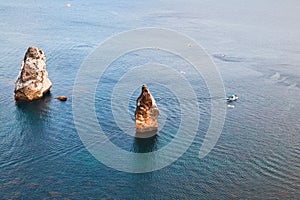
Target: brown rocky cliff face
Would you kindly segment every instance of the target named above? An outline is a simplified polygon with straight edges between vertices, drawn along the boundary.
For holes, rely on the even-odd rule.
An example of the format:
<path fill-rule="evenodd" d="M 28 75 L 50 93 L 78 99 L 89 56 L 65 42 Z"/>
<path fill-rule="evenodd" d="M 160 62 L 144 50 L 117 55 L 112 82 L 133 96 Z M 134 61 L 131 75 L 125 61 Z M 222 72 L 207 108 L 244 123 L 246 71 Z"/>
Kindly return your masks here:
<path fill-rule="evenodd" d="M 48 77 L 48 74 L 46 70 L 46 57 L 44 53 L 41 49 L 32 46 L 28 48 L 21 66 L 21 71 L 17 79 L 15 86 L 15 101 L 30 101 L 42 98 L 44 94 L 48 92 L 52 86 L 52 84 Z"/>
<path fill-rule="evenodd" d="M 147 86 L 143 84 L 142 88 L 142 92 L 140 96 L 138 97 L 137 101 L 137 105 L 135 113 L 136 127 L 138 132 L 157 130 L 158 126 L 158 122 L 157 120 L 159 113 L 155 100 L 151 94 Z"/>

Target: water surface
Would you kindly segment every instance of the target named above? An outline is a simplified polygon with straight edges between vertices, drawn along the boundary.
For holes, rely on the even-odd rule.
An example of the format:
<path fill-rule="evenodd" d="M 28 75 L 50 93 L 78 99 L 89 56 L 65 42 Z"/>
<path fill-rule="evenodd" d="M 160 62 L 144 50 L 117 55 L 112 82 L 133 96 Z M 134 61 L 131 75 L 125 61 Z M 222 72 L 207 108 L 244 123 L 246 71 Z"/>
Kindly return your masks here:
<path fill-rule="evenodd" d="M 298 1 L 240 1 L 232 0 L 224 2 L 216 1 L 153 1 L 149 2 L 109 1 L 70 1 L 71 7 L 67 8 L 64 1 L 25 1 L 15 1 L 0 2 L 0 111 L 0 199 L 102 199 L 234 199 L 277 199 L 300 198 L 300 104 L 300 69 L 300 18 Z M 195 83 L 201 116 L 200 126 L 195 140 L 186 153 L 171 165 L 158 171 L 142 174 L 133 174 L 117 171 L 104 165 L 92 156 L 83 145 L 74 126 L 72 110 L 72 91 L 77 72 L 81 64 L 100 42 L 119 32 L 148 26 L 167 28 L 183 33 L 194 39 L 204 47 L 219 69 L 224 82 L 226 92 L 236 92 L 240 97 L 232 109 L 228 108 L 223 132 L 215 148 L 203 159 L 198 159 L 198 153 L 208 127 L 210 114 L 210 97 L 203 79 Z M 158 105 L 167 117 L 166 125 L 159 135 L 146 139 L 138 139 L 123 134 L 114 123 L 109 104 L 110 87 L 114 85 L 126 67 L 149 61 L 173 64 L 179 68 L 186 64 L 181 60 L 164 52 L 156 52 L 143 50 L 126 55 L 115 62 L 107 73 L 106 87 L 98 85 L 95 97 L 98 118 L 111 141 L 125 150 L 135 152 L 149 152 L 162 148 L 172 140 L 180 122 L 178 103 L 172 92 L 154 83 L 150 83 L 149 87 L 157 100 Z M 47 57 L 47 70 L 53 85 L 52 92 L 43 99 L 30 103 L 16 103 L 13 99 L 14 82 L 18 74 L 21 62 L 28 46 L 34 45 L 43 49 Z M 134 113 L 134 102 L 139 93 L 137 89 L 128 105 L 129 112 Z M 67 102 L 56 101 L 54 97 L 64 95 L 70 97 Z M 192 76 L 186 75 L 192 83 Z"/>

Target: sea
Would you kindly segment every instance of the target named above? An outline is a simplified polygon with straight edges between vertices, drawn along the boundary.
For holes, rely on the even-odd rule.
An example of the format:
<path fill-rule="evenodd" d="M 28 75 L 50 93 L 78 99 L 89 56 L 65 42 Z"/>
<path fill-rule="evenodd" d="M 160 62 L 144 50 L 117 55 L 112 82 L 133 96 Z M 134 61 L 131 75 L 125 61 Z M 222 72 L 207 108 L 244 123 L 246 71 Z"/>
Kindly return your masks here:
<path fill-rule="evenodd" d="M 86 1 L 66 0 L 24 1 L 18 0 L 0 1 L 0 199 L 232 199 L 300 199 L 300 8 L 300 0 L 254 0 L 250 1 L 230 0 L 225 1 L 209 0 L 190 0 L 116 1 L 90 0 Z M 84 66 L 89 66 L 90 57 L 103 43 L 123 33 L 147 28 L 172 31 L 199 44 L 217 70 L 216 79 L 221 80 L 224 96 L 214 96 L 204 76 L 199 75 L 188 59 L 160 47 L 134 49 L 121 55 L 106 68 L 96 85 L 89 84 L 88 77 L 83 88 L 76 84 Z M 45 52 L 47 59 L 47 71 L 53 84 L 50 94 L 46 94 L 43 99 L 31 102 L 14 102 L 14 88 L 24 55 L 29 46 L 37 46 Z M 145 138 L 138 137 L 134 131 L 134 113 L 136 100 L 141 90 L 141 82 L 135 82 L 142 75 L 138 73 L 145 63 L 155 63 L 159 68 L 153 68 L 164 84 L 152 77 L 145 80 L 160 110 L 159 129 L 156 134 Z M 204 157 L 199 156 L 200 149 L 209 138 L 210 123 L 214 120 L 214 107 L 212 102 L 216 100 L 225 109 L 223 121 L 217 121 L 222 127 L 214 145 Z M 95 150 L 84 141 L 84 136 L 100 128 L 99 137 L 95 137 L 95 144 L 112 144 L 122 151 L 108 150 L 101 147 Z M 165 156 L 166 165 L 151 169 L 156 158 L 144 156 L 167 149 L 170 155 L 176 154 L 175 159 Z M 130 94 L 114 93 L 114 87 L 124 92 L 127 86 L 119 87 L 122 77 L 135 85 Z M 173 76 L 159 70 L 163 67 L 178 74 L 183 80 L 164 81 Z M 82 101 L 92 105 L 95 115 L 87 115 L 87 108 L 76 104 Z M 185 94 L 186 90 L 178 93 L 187 81 L 196 98 Z M 226 93 L 238 94 L 239 99 L 229 104 L 226 100 Z M 120 152 L 142 157 L 132 160 L 120 156 Z M 164 37 L 161 45 L 177 43 L 172 38 Z M 54 98 L 63 95 L 69 97 L 65 103 Z M 104 60 L 114 52 L 109 52 L 98 57 Z M 184 123 L 181 140 L 177 136 Z M 176 148 L 166 148 L 176 140 Z M 97 119 L 97 125 L 92 124 L 92 118 Z M 144 38 L 151 43 L 154 38 Z M 124 117 L 119 117 L 119 113 L 125 113 Z M 114 164 L 107 164 L 110 160 L 114 160 Z M 176 84 L 174 91 L 170 86 Z"/>

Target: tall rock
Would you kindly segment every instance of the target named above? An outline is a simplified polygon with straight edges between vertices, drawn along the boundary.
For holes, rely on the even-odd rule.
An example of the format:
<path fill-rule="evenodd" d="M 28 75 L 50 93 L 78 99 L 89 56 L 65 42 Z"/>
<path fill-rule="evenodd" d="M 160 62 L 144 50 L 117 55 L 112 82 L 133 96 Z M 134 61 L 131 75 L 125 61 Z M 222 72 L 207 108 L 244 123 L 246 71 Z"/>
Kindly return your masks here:
<path fill-rule="evenodd" d="M 43 51 L 36 47 L 31 46 L 28 49 L 22 62 L 21 69 L 20 73 L 16 81 L 15 86 L 14 96 L 16 101 L 30 101 L 42 98 L 44 94 L 48 92 L 52 86 L 52 84 L 48 77 L 48 74 L 46 70 L 46 57 Z"/>
<path fill-rule="evenodd" d="M 135 117 L 135 121 L 136 127 L 138 132 L 151 131 L 157 130 L 158 126 L 158 120 L 157 120 L 159 113 L 155 100 L 151 94 L 147 86 L 143 84 L 142 88 L 142 92 L 140 96 L 138 97 L 136 106 Z"/>

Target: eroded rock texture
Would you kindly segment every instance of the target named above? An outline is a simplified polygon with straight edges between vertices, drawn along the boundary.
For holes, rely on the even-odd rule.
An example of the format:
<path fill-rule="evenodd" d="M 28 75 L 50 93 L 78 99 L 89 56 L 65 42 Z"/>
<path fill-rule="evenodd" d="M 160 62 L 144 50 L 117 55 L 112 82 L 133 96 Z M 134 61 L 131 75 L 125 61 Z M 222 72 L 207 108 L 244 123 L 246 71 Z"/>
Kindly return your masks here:
<path fill-rule="evenodd" d="M 140 96 L 138 97 L 136 106 L 135 117 L 136 127 L 138 132 L 148 131 L 152 131 L 157 130 L 158 126 L 158 120 L 159 111 L 156 104 L 155 100 L 151 94 L 147 86 L 143 84 L 142 88 L 142 92 Z"/>
<path fill-rule="evenodd" d="M 31 46 L 28 49 L 22 62 L 21 69 L 20 73 L 16 81 L 15 86 L 14 96 L 16 101 L 30 101 L 42 98 L 44 94 L 50 91 L 52 84 L 48 77 L 48 74 L 46 70 L 46 57 L 43 51 L 36 47 Z"/>

